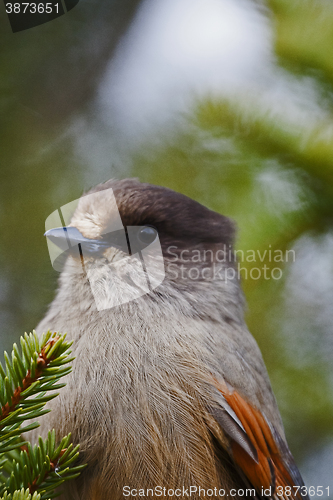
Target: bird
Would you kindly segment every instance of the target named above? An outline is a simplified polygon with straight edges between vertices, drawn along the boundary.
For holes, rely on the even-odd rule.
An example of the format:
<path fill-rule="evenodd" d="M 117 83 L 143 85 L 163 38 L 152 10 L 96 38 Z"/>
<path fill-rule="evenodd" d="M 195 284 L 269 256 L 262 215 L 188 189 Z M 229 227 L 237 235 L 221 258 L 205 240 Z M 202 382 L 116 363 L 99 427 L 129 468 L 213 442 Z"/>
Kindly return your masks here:
<path fill-rule="evenodd" d="M 152 185 L 133 178 L 120 180 L 112 179 L 93 188 L 81 197 L 68 225 L 46 231 L 46 238 L 58 247 L 64 257 L 57 292 L 45 316 L 36 328 L 38 335 L 48 330 L 65 333 L 73 343 L 73 369 L 58 397 L 48 403 L 51 413 L 42 417 L 39 432 L 46 435 L 49 428 L 54 428 L 59 439 L 71 431 L 74 444 L 80 443 L 80 460 L 87 465 L 78 479 L 74 480 L 63 498 L 87 500 L 115 500 L 128 498 L 161 496 L 165 498 L 201 498 L 206 495 L 221 498 L 251 496 L 258 499 L 308 499 L 307 491 L 287 443 L 282 421 L 260 350 L 244 321 L 245 300 L 237 273 L 230 272 L 236 266 L 232 251 L 236 232 L 235 223 L 229 218 L 207 208 L 191 198 L 165 187 Z M 149 273 L 144 268 L 142 256 L 147 249 Z"/>

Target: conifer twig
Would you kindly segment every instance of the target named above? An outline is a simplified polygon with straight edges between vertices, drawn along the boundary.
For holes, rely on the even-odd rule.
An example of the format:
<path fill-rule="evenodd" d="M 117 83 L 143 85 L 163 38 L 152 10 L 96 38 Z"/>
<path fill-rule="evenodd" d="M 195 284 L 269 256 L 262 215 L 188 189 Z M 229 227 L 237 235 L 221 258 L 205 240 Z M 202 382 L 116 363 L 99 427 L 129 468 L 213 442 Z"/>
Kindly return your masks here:
<path fill-rule="evenodd" d="M 0 500 L 47 500 L 59 495 L 54 490 L 67 480 L 76 478 L 85 465 L 75 465 L 78 455 L 79 444 L 75 447 L 70 443 L 71 435 L 65 436 L 57 447 L 55 430 L 48 433 L 48 437 L 44 440 L 40 437 L 37 444 L 33 447 L 28 441 L 23 441 L 21 437 L 22 432 L 26 432 L 39 426 L 38 422 L 31 423 L 23 428 L 21 426 L 25 420 L 36 419 L 51 410 L 45 409 L 45 404 L 59 394 L 53 392 L 66 384 L 59 380 L 72 370 L 68 364 L 75 358 L 70 358 L 70 350 L 71 343 L 66 341 L 66 335 L 48 332 L 39 339 L 35 332 L 21 338 L 21 354 L 16 344 L 14 344 L 11 359 L 5 351 L 5 370 L 0 362 Z"/>

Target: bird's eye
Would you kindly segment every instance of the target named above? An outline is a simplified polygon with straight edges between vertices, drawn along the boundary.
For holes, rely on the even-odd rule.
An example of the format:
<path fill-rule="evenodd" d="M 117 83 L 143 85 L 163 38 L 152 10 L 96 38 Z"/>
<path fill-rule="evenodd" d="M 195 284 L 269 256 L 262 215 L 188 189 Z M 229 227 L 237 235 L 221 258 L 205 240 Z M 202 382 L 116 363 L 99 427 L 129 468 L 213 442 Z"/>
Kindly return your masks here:
<path fill-rule="evenodd" d="M 146 227 L 141 228 L 138 234 L 138 238 L 141 243 L 148 244 L 152 243 L 156 238 L 157 236 L 157 230 L 150 226 L 146 226 Z"/>

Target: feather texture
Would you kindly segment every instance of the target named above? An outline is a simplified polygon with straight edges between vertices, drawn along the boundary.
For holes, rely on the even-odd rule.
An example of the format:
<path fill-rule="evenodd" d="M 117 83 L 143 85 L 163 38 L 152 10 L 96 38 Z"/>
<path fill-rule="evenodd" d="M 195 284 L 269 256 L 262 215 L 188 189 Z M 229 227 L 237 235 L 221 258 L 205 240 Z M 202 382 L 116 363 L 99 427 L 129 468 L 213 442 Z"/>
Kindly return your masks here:
<path fill-rule="evenodd" d="M 158 485 L 173 489 L 197 485 L 204 489 L 223 488 L 228 496 L 231 490 L 253 485 L 261 497 L 261 486 L 300 484 L 298 472 L 285 443 L 282 423 L 260 351 L 243 318 L 243 297 L 237 277 L 226 279 L 227 270 L 234 265 L 229 252 L 234 236 L 233 221 L 172 190 L 131 180 L 109 181 L 91 191 L 97 196 L 81 198 L 70 224 L 88 239 L 100 240 L 120 215 L 124 227 L 148 225 L 155 227 L 159 235 L 165 266 L 165 280 L 155 290 L 115 307 L 97 310 L 89 280 L 90 273 L 108 296 L 112 296 L 115 282 L 128 294 L 129 283 L 127 278 L 135 263 L 113 245 L 95 257 L 86 258 L 84 272 L 79 258 L 69 256 L 61 275 L 57 294 L 46 316 L 38 327 L 38 334 L 48 329 L 66 332 L 73 343 L 73 372 L 67 376 L 67 384 L 55 402 L 48 405 L 54 409 L 41 424 L 42 434 L 52 426 L 60 436 L 72 431 L 73 442 L 80 443 L 81 457 L 89 465 L 74 486 L 70 499 L 91 500 L 123 500 L 123 486 L 146 489 Z M 214 257 L 194 262 L 200 278 L 191 280 L 189 272 L 194 263 L 187 256 L 193 252 Z M 113 189 L 117 204 L 110 195 L 109 187 Z M 197 492 L 191 496 L 192 500 L 200 498 Z M 242 500 L 241 495 L 235 495 L 234 500 Z M 214 278 L 217 264 L 220 273 Z"/>
<path fill-rule="evenodd" d="M 304 484 L 293 458 L 286 444 L 272 424 L 268 422 L 262 413 L 251 405 L 236 391 L 224 382 L 220 383 L 214 380 L 214 384 L 223 397 L 219 400 L 222 408 L 210 410 L 230 439 L 230 453 L 235 463 L 254 487 L 260 496 L 264 490 L 269 490 L 274 498 L 308 499 L 308 495 L 301 495 L 300 489 Z M 291 488 L 291 495 L 286 495 L 286 487 Z M 230 407 L 234 414 L 230 413 Z"/>

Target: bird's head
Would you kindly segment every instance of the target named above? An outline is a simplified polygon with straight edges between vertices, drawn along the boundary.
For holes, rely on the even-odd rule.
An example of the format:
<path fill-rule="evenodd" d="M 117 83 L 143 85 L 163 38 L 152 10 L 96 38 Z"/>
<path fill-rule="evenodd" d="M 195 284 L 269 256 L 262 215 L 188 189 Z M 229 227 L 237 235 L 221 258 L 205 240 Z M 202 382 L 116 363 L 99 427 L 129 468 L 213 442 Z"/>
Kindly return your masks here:
<path fill-rule="evenodd" d="M 234 234 L 234 223 L 224 216 L 212 211 L 186 196 L 163 187 L 142 183 L 135 179 L 126 179 L 121 181 L 113 180 L 99 185 L 81 197 L 68 227 L 52 229 L 46 232 L 47 238 L 65 251 L 64 255 L 71 257 L 66 264 L 68 273 L 82 273 L 83 268 L 93 288 L 102 296 L 106 294 L 107 299 L 103 300 L 104 307 L 112 295 L 117 295 L 116 290 L 121 289 L 121 298 L 115 303 L 123 302 L 124 294 L 131 300 L 136 294 L 143 295 L 154 289 L 164 281 L 186 284 L 213 280 L 216 264 L 225 271 L 227 265 L 232 265 L 232 252 L 231 247 Z M 223 275 L 219 274 L 221 280 Z"/>

